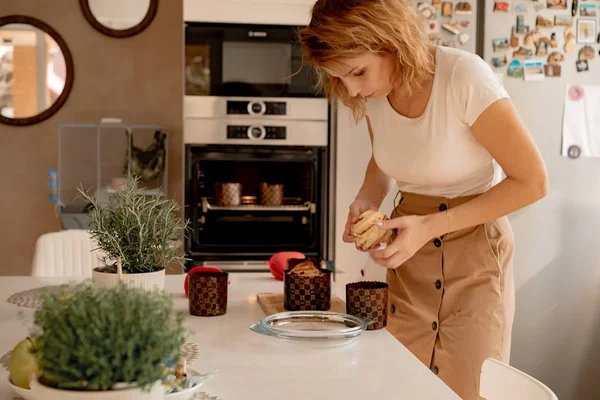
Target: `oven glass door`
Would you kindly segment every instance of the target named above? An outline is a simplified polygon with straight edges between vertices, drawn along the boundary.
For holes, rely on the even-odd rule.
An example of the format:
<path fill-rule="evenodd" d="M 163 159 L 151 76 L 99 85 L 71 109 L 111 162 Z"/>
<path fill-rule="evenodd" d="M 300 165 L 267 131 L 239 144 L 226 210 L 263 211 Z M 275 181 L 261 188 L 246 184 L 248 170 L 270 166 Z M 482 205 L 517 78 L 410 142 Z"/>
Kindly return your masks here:
<path fill-rule="evenodd" d="M 254 256 L 270 255 L 277 251 L 292 250 L 315 254 L 319 251 L 320 235 L 320 201 L 322 181 L 320 177 L 321 163 L 320 150 L 309 148 L 257 147 L 218 146 L 214 147 L 195 147 L 189 154 L 190 179 L 188 197 L 190 201 L 188 213 L 192 222 L 191 253 L 202 254 L 205 259 L 218 258 L 225 254 L 233 254 L 250 259 Z"/>
<path fill-rule="evenodd" d="M 302 66 L 302 56 L 295 34 L 295 27 L 277 26 L 235 25 L 187 23 L 185 34 L 185 95 L 190 96 L 206 96 L 295 97 L 315 97 L 314 85 L 315 75 L 308 66 Z"/>

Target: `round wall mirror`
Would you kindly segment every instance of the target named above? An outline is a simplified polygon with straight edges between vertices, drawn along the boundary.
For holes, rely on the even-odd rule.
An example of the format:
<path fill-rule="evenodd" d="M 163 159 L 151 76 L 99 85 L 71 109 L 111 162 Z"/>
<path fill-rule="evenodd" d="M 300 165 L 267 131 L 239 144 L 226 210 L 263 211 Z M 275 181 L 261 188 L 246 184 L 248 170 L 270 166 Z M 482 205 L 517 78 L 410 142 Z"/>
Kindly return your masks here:
<path fill-rule="evenodd" d="M 60 35 L 44 22 L 28 16 L 13 15 L 0 18 L 0 123 L 19 126 L 35 124 L 48 118 L 58 111 L 65 102 L 72 88 L 74 72 L 72 57 L 66 44 Z"/>
<path fill-rule="evenodd" d="M 85 17 L 92 26 L 97 30 L 109 36 L 120 38 L 132 36 L 141 32 L 149 26 L 156 14 L 158 6 L 158 0 L 80 0 L 81 8 Z"/>

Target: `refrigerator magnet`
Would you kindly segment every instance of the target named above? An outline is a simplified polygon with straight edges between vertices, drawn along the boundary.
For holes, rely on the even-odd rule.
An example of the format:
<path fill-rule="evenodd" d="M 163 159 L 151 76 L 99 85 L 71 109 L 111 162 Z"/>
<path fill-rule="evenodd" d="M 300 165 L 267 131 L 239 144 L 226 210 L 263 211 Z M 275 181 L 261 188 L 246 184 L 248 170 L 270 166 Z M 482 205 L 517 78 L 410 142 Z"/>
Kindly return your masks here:
<path fill-rule="evenodd" d="M 553 21 L 540 15 L 539 14 L 536 18 L 536 27 L 541 28 L 552 28 L 553 26 Z"/>
<path fill-rule="evenodd" d="M 464 45 L 468 43 L 470 39 L 469 35 L 466 33 L 462 33 L 458 36 L 458 40 L 460 44 L 460 45 Z"/>
<path fill-rule="evenodd" d="M 417 8 L 417 13 L 423 17 L 427 19 L 434 19 L 436 16 L 436 10 L 433 6 L 433 5 L 425 3 L 421 3 Z"/>
<path fill-rule="evenodd" d="M 577 14 L 578 4 L 578 0 L 573 0 L 572 3 L 571 12 L 571 14 L 574 18 Z"/>
<path fill-rule="evenodd" d="M 565 28 L 565 30 L 564 34 L 565 40 L 564 51 L 567 53 L 574 51 L 575 47 L 575 36 L 572 31 L 572 26 L 570 26 Z"/>
<path fill-rule="evenodd" d="M 567 7 L 567 0 L 547 0 L 547 8 L 557 10 L 566 9 Z"/>
<path fill-rule="evenodd" d="M 551 48 L 557 48 L 558 46 L 558 42 L 556 37 L 556 33 L 552 33 L 550 39 L 550 44 Z"/>
<path fill-rule="evenodd" d="M 433 7 L 437 9 L 441 8 L 441 0 L 433 0 L 432 3 Z"/>
<path fill-rule="evenodd" d="M 567 153 L 570 158 L 574 159 L 579 158 L 581 154 L 581 150 L 579 146 L 575 145 L 571 145 L 568 149 L 568 151 Z"/>
<path fill-rule="evenodd" d="M 576 66 L 577 72 L 585 72 L 589 71 L 589 65 L 587 60 L 577 60 L 576 62 Z"/>
<path fill-rule="evenodd" d="M 439 22 L 436 20 L 429 20 L 427 23 L 427 33 L 430 34 L 434 33 L 438 33 L 440 30 Z"/>
<path fill-rule="evenodd" d="M 519 49 L 513 52 L 513 58 L 516 59 L 527 59 L 531 58 L 533 54 L 532 50 L 521 46 Z"/>
<path fill-rule="evenodd" d="M 429 34 L 429 43 L 432 45 L 440 45 L 441 41 L 440 35 L 438 34 Z"/>
<path fill-rule="evenodd" d="M 516 24 L 516 33 L 519 34 L 525 34 L 529 32 L 529 26 L 525 25 L 525 19 L 524 15 L 520 14 L 521 15 L 517 15 Z"/>
<path fill-rule="evenodd" d="M 444 42 L 443 41 L 442 46 L 446 47 L 455 48 L 456 48 L 456 42 L 454 40 L 450 40 L 452 41 Z"/>
<path fill-rule="evenodd" d="M 579 50 L 578 59 L 579 60 L 594 60 L 595 58 L 595 51 L 593 47 L 589 46 L 585 46 Z"/>
<path fill-rule="evenodd" d="M 528 8 L 526 4 L 516 4 L 514 9 L 516 13 L 526 13 L 528 12 Z"/>
<path fill-rule="evenodd" d="M 548 54 L 548 50 L 550 47 L 550 39 L 546 38 L 547 37 L 544 37 L 540 38 L 536 46 L 536 56 L 543 57 L 544 57 Z"/>
<path fill-rule="evenodd" d="M 573 23 L 573 17 L 569 15 L 555 15 L 554 18 L 554 25 L 557 26 L 571 26 Z"/>
<path fill-rule="evenodd" d="M 581 100 L 584 96 L 584 91 L 582 87 L 577 85 L 572 85 L 569 89 L 568 93 L 569 99 L 573 101 L 577 101 Z"/>
<path fill-rule="evenodd" d="M 564 60 L 564 56 L 561 52 L 553 51 L 548 57 L 547 61 L 549 65 L 561 65 L 561 64 Z"/>
<path fill-rule="evenodd" d="M 509 39 L 505 37 L 503 38 L 497 38 L 492 40 L 493 51 L 496 52 L 506 50 L 510 48 L 508 40 Z"/>
<path fill-rule="evenodd" d="M 596 42 L 597 26 L 597 21 L 594 19 L 577 19 L 577 43 L 588 44 L 593 44 Z"/>
<path fill-rule="evenodd" d="M 554 65 L 546 64 L 548 65 L 544 65 L 544 70 L 546 78 L 547 77 L 560 77 L 561 75 L 561 65 Z"/>
<path fill-rule="evenodd" d="M 518 78 L 523 78 L 524 71 L 523 68 L 523 64 L 520 60 L 516 59 L 512 60 L 507 69 L 507 74 L 509 77 Z"/>
<path fill-rule="evenodd" d="M 525 78 L 526 81 L 538 81 L 543 80 L 545 76 L 544 71 L 543 62 L 538 60 L 529 60 L 524 62 L 524 66 Z"/>
<path fill-rule="evenodd" d="M 508 58 L 506 54 L 505 55 L 500 57 L 496 57 L 492 58 L 492 65 L 497 68 L 498 68 L 502 67 L 506 65 L 508 61 Z"/>
<path fill-rule="evenodd" d="M 547 6 L 546 1 L 542 0 L 535 0 L 535 3 L 534 8 L 536 12 L 538 12 L 547 8 Z"/>
<path fill-rule="evenodd" d="M 517 48 L 519 45 L 519 37 L 515 34 L 515 30 L 514 25 L 511 30 L 511 39 L 510 44 L 512 48 Z"/>
<path fill-rule="evenodd" d="M 508 12 L 510 8 L 510 3 L 506 1 L 495 1 L 494 3 L 494 7 L 493 11 L 496 12 Z"/>
<path fill-rule="evenodd" d="M 451 17 L 452 15 L 452 6 L 453 6 L 451 2 L 450 2 L 447 1 L 442 3 L 442 16 L 445 17 Z"/>
<path fill-rule="evenodd" d="M 459 22 L 460 26 L 461 26 L 465 28 L 469 27 L 470 21 L 466 20 L 463 20 Z"/>
<path fill-rule="evenodd" d="M 456 5 L 455 9 L 455 13 L 457 14 L 464 15 L 469 15 L 473 13 L 472 5 L 468 2 L 458 2 Z"/>
<path fill-rule="evenodd" d="M 524 45 L 527 46 L 536 46 L 540 39 L 540 34 L 539 32 L 536 28 L 535 30 L 527 34 L 524 39 Z"/>
<path fill-rule="evenodd" d="M 459 35 L 460 33 L 459 29 L 455 26 L 452 24 L 448 23 L 444 23 L 443 25 L 442 23 L 442 28 L 447 31 L 455 35 Z"/>
<path fill-rule="evenodd" d="M 595 5 L 597 4 L 585 2 L 587 3 L 582 3 L 580 6 L 580 17 L 596 17 L 596 12 L 597 6 Z"/>

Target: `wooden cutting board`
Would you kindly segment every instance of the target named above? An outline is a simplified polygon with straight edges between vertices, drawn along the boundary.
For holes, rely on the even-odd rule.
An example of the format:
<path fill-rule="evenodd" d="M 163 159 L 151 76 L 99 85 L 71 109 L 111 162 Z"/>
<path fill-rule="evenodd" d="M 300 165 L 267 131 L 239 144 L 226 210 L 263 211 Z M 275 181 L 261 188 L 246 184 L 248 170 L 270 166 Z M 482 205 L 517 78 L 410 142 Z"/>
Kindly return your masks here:
<path fill-rule="evenodd" d="M 283 293 L 257 293 L 257 299 L 258 303 L 259 303 L 266 315 L 272 315 L 277 313 L 286 311 L 283 304 Z M 331 308 L 327 311 L 346 313 L 346 306 L 344 301 L 337 295 L 333 294 L 331 300 Z"/>

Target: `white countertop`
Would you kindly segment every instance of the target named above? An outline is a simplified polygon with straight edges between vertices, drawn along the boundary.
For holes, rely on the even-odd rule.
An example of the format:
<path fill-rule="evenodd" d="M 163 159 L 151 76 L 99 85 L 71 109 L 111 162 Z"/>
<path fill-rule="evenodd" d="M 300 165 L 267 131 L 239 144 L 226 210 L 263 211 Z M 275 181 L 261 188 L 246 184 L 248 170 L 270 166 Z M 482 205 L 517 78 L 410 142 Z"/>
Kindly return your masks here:
<path fill-rule="evenodd" d="M 283 282 L 275 280 L 269 273 L 239 273 L 230 275 L 227 315 L 216 317 L 194 317 L 187 314 L 188 304 L 183 291 L 184 275 L 167 276 L 166 290 L 174 294 L 176 308 L 187 311 L 186 326 L 193 331 L 188 341 L 200 345 L 199 359 L 191 362 L 191 367 L 205 374 L 218 368 L 221 372 L 200 390 L 225 400 L 309 399 L 313 400 L 328 399 L 420 399 L 460 399 L 449 388 L 393 337 L 385 329 L 363 333 L 357 341 L 347 346 L 331 348 L 317 347 L 301 343 L 284 341 L 252 332 L 248 327 L 266 316 L 256 301 L 256 293 L 283 291 Z M 11 294 L 36 287 L 66 283 L 72 278 L 0 277 L 0 292 L 5 297 L 0 304 L 0 356 L 9 351 L 27 335 L 33 320 L 34 309 L 18 307 L 5 301 Z M 8 372 L 0 366 L 0 400 L 12 400 L 13 394 L 7 383 Z M 343 286 L 333 289 L 343 298 Z"/>

